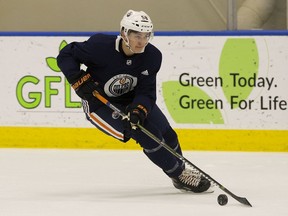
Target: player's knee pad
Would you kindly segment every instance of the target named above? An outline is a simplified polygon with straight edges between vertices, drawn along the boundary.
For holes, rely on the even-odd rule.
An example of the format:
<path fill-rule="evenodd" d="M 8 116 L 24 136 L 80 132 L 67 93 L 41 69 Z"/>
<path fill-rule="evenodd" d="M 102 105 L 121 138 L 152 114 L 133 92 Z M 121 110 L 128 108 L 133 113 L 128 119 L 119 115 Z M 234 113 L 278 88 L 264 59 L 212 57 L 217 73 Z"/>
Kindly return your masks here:
<path fill-rule="evenodd" d="M 132 138 L 141 145 L 142 148 L 147 149 L 153 149 L 159 146 L 159 144 L 154 140 L 146 134 L 139 129 L 135 130 L 132 130 L 131 137 Z M 155 136 L 159 139 L 161 140 L 163 139 L 162 136 L 161 132 L 155 127 L 154 126 L 149 124 L 145 124 L 144 127 Z"/>
<path fill-rule="evenodd" d="M 165 141 L 169 146 L 173 148 L 174 146 L 175 148 L 177 144 L 178 146 L 179 140 L 178 142 L 178 137 L 176 133 L 171 127 L 170 125 L 169 127 L 165 132 L 163 135 L 163 137 Z"/>

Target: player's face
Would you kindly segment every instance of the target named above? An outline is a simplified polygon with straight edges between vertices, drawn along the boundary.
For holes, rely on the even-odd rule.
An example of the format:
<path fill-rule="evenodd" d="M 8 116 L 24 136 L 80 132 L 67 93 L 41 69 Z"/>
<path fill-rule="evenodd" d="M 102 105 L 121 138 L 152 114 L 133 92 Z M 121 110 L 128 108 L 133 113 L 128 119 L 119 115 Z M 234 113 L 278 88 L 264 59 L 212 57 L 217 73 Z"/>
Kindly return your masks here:
<path fill-rule="evenodd" d="M 143 52 L 143 51 L 145 47 L 148 43 L 151 35 L 151 33 L 135 32 L 131 32 L 128 36 L 130 48 L 135 52 L 133 53 L 139 53 Z"/>

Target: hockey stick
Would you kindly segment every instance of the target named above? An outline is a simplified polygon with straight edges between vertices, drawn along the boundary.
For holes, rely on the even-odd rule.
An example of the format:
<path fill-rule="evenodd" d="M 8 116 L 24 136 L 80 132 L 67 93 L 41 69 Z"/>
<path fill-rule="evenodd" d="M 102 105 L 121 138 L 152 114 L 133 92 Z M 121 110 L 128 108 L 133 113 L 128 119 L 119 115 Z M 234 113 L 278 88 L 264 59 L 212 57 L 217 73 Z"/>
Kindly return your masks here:
<path fill-rule="evenodd" d="M 249 202 L 245 197 L 240 197 L 236 195 L 229 190 L 202 170 L 187 159 L 183 156 L 178 153 L 164 142 L 158 138 L 153 134 L 146 129 L 141 125 L 137 123 L 137 127 L 144 133 L 156 142 L 167 150 L 173 155 L 201 173 L 201 175 L 207 179 L 213 184 L 219 187 L 219 188 L 239 202 L 245 205 L 252 207 L 252 206 Z M 95 90 L 93 93 L 94 96 L 107 106 L 118 113 L 118 114 L 122 116 L 123 119 L 128 119 L 129 121 L 129 117 L 123 112 L 112 104 L 105 98 Z"/>

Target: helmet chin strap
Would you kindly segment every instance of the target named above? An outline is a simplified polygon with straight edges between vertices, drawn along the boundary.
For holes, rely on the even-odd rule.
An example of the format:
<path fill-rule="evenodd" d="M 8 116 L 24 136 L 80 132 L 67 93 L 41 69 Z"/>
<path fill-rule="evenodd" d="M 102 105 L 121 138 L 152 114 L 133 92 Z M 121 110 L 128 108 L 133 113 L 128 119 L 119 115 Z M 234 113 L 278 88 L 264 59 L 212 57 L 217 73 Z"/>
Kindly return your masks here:
<path fill-rule="evenodd" d="M 131 46 L 130 46 L 128 37 L 126 35 L 127 41 L 122 37 L 124 41 L 127 48 L 134 54 L 136 53 L 131 49 Z"/>

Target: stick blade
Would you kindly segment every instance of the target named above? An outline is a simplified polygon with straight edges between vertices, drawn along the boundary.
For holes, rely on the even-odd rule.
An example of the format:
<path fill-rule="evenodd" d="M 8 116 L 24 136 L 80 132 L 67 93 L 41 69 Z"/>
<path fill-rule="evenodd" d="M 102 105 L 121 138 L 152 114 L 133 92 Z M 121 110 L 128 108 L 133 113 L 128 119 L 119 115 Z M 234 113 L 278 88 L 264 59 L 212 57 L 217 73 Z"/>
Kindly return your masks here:
<path fill-rule="evenodd" d="M 221 189 L 232 197 L 236 200 L 242 204 L 252 207 L 251 203 L 244 197 L 240 197 L 236 195 L 221 185 L 219 185 L 220 190 Z"/>
<path fill-rule="evenodd" d="M 245 205 L 252 207 L 252 206 L 248 200 L 246 198 L 242 197 L 234 197 L 236 200 Z"/>

